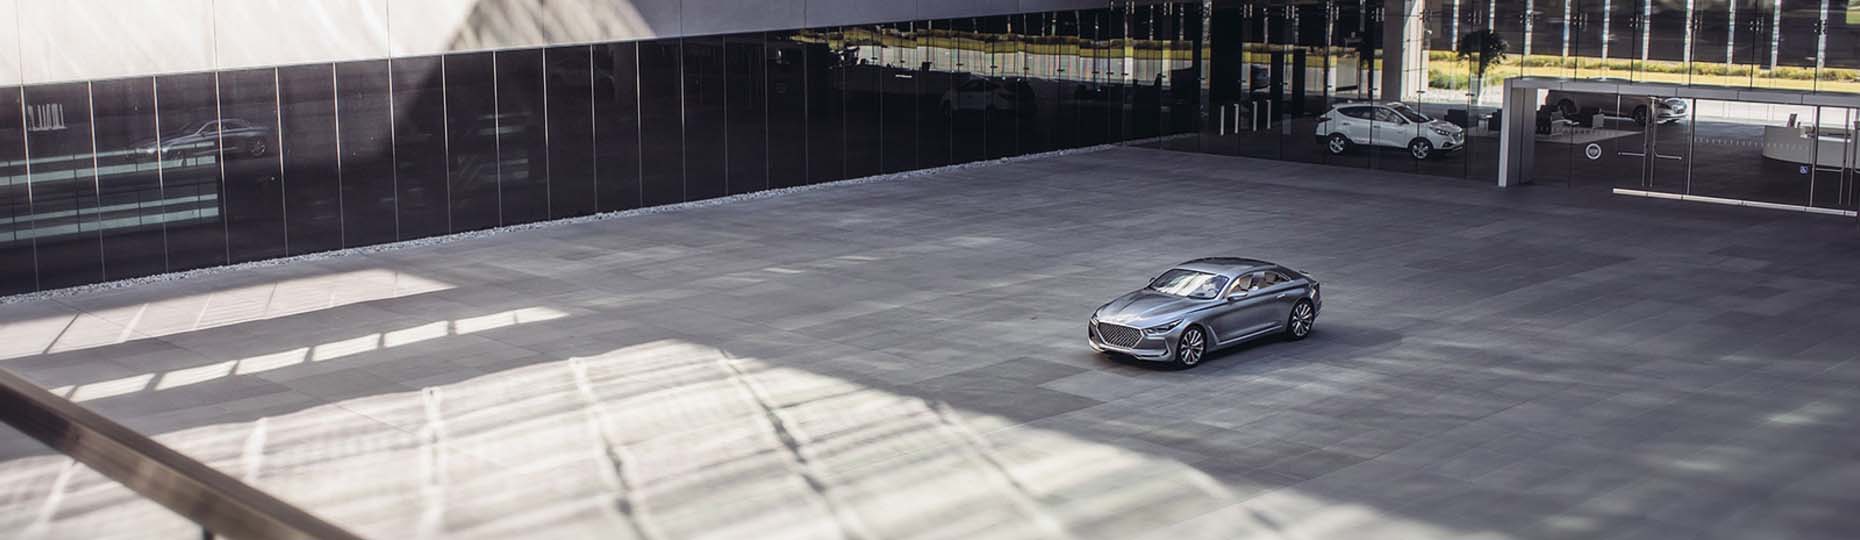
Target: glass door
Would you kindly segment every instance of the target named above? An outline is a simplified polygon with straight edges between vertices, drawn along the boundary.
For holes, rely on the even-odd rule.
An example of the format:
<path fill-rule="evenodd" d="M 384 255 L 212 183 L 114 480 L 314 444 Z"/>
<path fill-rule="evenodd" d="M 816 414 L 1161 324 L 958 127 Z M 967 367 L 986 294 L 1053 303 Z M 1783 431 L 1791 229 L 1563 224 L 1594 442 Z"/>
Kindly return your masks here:
<path fill-rule="evenodd" d="M 1693 105 L 1692 100 L 1673 98 L 1650 97 L 1636 99 L 1646 102 L 1645 107 L 1649 107 L 1653 112 L 1643 128 L 1648 144 L 1648 190 L 1669 193 L 1688 193 L 1694 142 L 1694 122 L 1689 118 Z M 1687 117 L 1672 117 L 1682 110 Z"/>
<path fill-rule="evenodd" d="M 1845 210 L 1855 210 L 1855 189 L 1856 145 L 1854 139 L 1856 129 L 1860 129 L 1860 120 L 1854 109 L 1839 107 L 1818 107 L 1816 112 L 1817 122 L 1810 139 L 1814 141 L 1814 164 L 1811 175 L 1809 205 L 1818 208 Z"/>
<path fill-rule="evenodd" d="M 1228 127 L 1238 140 L 1238 155 L 1280 160 L 1284 155 L 1281 138 L 1285 74 L 1283 53 L 1274 42 L 1275 25 L 1282 24 L 1282 19 L 1272 16 L 1276 8 L 1261 0 L 1238 1 L 1237 23 L 1241 50 L 1234 54 L 1239 58 L 1238 89 Z"/>

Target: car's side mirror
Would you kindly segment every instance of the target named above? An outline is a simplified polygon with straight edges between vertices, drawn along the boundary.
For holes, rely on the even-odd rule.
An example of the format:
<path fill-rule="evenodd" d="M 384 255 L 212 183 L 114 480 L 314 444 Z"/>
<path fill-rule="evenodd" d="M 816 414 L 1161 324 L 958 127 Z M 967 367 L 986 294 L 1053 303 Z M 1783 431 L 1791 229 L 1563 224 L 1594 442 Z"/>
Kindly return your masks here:
<path fill-rule="evenodd" d="M 1227 300 L 1232 301 L 1244 299 L 1250 295 L 1250 291 L 1242 290 L 1240 291 L 1236 291 L 1232 293 L 1227 296 Z"/>

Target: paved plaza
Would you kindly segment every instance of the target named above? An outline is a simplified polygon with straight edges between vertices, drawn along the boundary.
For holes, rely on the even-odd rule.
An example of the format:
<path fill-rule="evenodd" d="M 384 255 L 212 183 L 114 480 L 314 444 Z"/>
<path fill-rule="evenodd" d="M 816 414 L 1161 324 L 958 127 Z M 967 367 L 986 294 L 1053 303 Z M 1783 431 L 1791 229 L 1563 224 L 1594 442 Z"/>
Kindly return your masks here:
<path fill-rule="evenodd" d="M 368 538 L 1338 538 L 1736 538 L 1849 539 L 1860 532 L 1860 231 L 1853 219 L 1602 195 L 1559 187 L 1498 188 L 1472 182 L 1274 161 L 1122 148 L 1009 162 L 415 247 L 215 273 L 182 280 L 0 305 L 0 365 Z M 1209 255 L 1257 256 L 1309 272 L 1323 281 L 1327 305 L 1310 340 L 1248 344 L 1184 371 L 1104 358 L 1086 346 L 1084 320 L 1094 308 L 1179 261 Z M 48 538 L 198 538 L 188 523 L 10 430 L 0 440 L 0 536 Z"/>

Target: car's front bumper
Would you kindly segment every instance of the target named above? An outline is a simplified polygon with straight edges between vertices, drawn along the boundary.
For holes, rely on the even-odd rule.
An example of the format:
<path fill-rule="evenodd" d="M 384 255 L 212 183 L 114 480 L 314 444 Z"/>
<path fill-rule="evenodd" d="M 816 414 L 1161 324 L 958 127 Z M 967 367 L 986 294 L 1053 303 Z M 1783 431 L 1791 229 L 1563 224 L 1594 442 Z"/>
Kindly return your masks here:
<path fill-rule="evenodd" d="M 1124 347 L 1106 342 L 1100 336 L 1097 329 L 1096 321 L 1088 323 L 1088 342 L 1095 351 L 1103 353 L 1108 352 L 1126 355 L 1140 360 L 1151 361 L 1170 361 L 1175 335 L 1179 330 L 1160 336 L 1152 336 L 1146 335 L 1140 339 L 1134 347 Z"/>

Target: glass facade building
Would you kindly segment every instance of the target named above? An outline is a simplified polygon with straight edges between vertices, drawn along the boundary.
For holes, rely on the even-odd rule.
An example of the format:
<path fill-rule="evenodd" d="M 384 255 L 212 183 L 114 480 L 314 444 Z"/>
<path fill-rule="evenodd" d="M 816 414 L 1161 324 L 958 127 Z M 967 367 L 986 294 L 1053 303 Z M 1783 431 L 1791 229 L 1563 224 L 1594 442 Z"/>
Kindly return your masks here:
<path fill-rule="evenodd" d="M 1199 141 L 1175 143 L 1207 152 L 1387 170 L 1495 182 L 1499 173 L 1499 118 L 1504 80 L 1518 77 L 1545 77 L 1735 90 L 1780 90 L 1826 95 L 1860 94 L 1860 0 L 1419 0 L 1415 3 L 1374 0 L 1212 0 L 1208 5 L 1208 96 Z M 1701 91 L 1686 97 L 1622 94 L 1539 93 L 1540 116 L 1532 174 L 1535 183 L 1667 193 L 1851 212 L 1856 206 L 1854 167 L 1860 155 L 1853 142 L 1860 114 L 1850 106 L 1758 104 Z M 1428 122 L 1372 121 L 1342 153 L 1328 149 L 1326 114 L 1339 106 L 1397 99 L 1431 119 L 1455 124 L 1463 133 L 1463 147 L 1415 159 L 1406 143 L 1430 137 Z M 1505 58 L 1484 68 L 1456 52 L 1477 32 L 1505 43 Z M 1382 67 L 1396 63 L 1404 73 L 1387 78 Z"/>
<path fill-rule="evenodd" d="M 1198 2 L 862 25 L 492 51 L 87 81 L 0 90 L 0 294 L 41 290 L 635 208 L 1144 138 L 1196 129 Z"/>
<path fill-rule="evenodd" d="M 0 294 L 33 291 L 1012 156 L 1110 143 L 1375 169 L 1493 182 L 1498 175 L 1500 86 L 1510 77 L 1555 77 L 1840 94 L 1860 92 L 1860 0 L 1266 0 L 1116 1 L 1103 8 L 488 51 L 42 84 L 0 90 Z M 1532 175 L 1537 183 L 1643 190 L 1852 210 L 1859 111 L 1839 106 L 1762 105 L 1693 97 L 1670 100 L 1641 95 L 1572 96 L 1544 93 Z M 1483 70 L 1454 51 L 1481 30 L 1505 41 L 1507 57 Z M 1373 121 L 1340 152 L 1326 144 L 1337 121 L 1355 113 Z M 1338 106 L 1403 101 L 1419 118 L 1400 111 L 1342 110 Z M 1443 148 L 1432 121 L 1456 125 L 1453 148 Z M 1416 160 L 1410 142 L 1431 139 L 1439 151 Z M 1678 106 L 1681 118 L 1658 118 Z"/>

